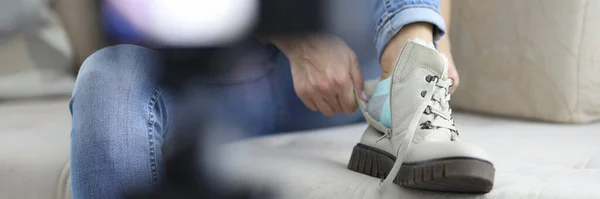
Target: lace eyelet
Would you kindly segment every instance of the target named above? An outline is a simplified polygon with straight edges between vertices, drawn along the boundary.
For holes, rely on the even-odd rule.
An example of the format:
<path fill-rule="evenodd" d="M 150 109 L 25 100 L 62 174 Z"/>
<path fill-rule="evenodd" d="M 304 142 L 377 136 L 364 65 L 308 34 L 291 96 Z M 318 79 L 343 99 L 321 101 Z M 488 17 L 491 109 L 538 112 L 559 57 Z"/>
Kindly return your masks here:
<path fill-rule="evenodd" d="M 431 108 L 430 106 L 427 106 L 424 111 L 423 113 L 426 115 L 430 115 L 432 113 Z"/>
<path fill-rule="evenodd" d="M 427 91 L 422 91 L 421 94 L 422 97 L 425 97 L 427 93 Z"/>
<path fill-rule="evenodd" d="M 420 124 L 422 130 L 423 129 L 432 129 L 431 122 L 432 121 L 427 121 L 425 122 Z"/>
<path fill-rule="evenodd" d="M 457 131 L 459 130 L 451 130 L 451 132 L 453 132 L 458 136 L 460 136 L 459 132 Z"/>
<path fill-rule="evenodd" d="M 434 76 L 428 75 L 427 75 L 425 79 L 427 82 L 431 82 L 434 78 Z"/>

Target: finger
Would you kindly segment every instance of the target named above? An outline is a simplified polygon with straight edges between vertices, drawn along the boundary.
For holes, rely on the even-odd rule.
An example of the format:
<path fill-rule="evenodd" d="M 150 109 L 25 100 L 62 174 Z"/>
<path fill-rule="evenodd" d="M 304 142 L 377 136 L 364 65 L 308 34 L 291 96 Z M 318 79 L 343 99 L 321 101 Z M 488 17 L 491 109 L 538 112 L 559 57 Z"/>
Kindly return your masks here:
<path fill-rule="evenodd" d="M 308 98 L 306 98 L 300 97 L 301 100 L 305 105 L 307 107 L 311 110 L 314 111 L 318 111 L 318 109 L 316 105 L 313 101 Z"/>
<path fill-rule="evenodd" d="M 324 115 L 328 116 L 332 116 L 334 115 L 334 111 L 333 110 L 327 102 L 323 99 L 315 99 L 314 101 L 319 111 L 321 111 Z"/>
<path fill-rule="evenodd" d="M 312 90 L 308 89 L 306 89 L 304 85 L 296 82 L 294 82 L 294 89 L 297 95 L 304 104 L 307 107 L 311 110 L 313 111 L 317 111 L 318 110 L 316 105 L 315 104 L 311 99 L 312 94 L 314 93 Z"/>
<path fill-rule="evenodd" d="M 338 95 L 337 99 L 342 106 L 342 108 L 344 111 L 344 113 L 351 114 L 356 110 L 357 106 L 356 99 L 355 101 L 354 95 L 354 91 L 352 87 L 350 87 L 347 91 L 342 94 Z"/>
<path fill-rule="evenodd" d="M 343 113 L 344 111 L 341 105 L 337 99 L 337 94 L 335 93 L 330 93 L 328 94 L 322 94 L 325 96 L 324 100 L 326 101 L 333 110 L 335 112 Z"/>
<path fill-rule="evenodd" d="M 335 83 L 335 77 L 332 84 L 331 81 L 321 81 L 315 84 L 316 91 L 318 92 L 318 95 L 314 96 L 313 94 L 314 98 L 319 98 L 326 102 L 329 106 L 335 112 L 340 112 L 344 111 L 342 110 L 340 105 L 336 98 L 336 91 L 337 87 Z"/>
<path fill-rule="evenodd" d="M 459 78 L 455 77 L 457 78 L 451 78 L 453 82 L 452 87 L 451 85 L 449 93 L 452 94 L 455 92 L 458 87 L 459 83 Z"/>
<path fill-rule="evenodd" d="M 460 82 L 459 79 L 459 75 L 455 64 L 451 54 L 449 54 L 448 59 L 448 75 L 452 80 L 452 85 L 449 90 L 449 93 L 452 94 L 455 92 L 458 87 Z"/>
<path fill-rule="evenodd" d="M 359 96 L 365 101 L 368 101 L 368 98 L 364 91 L 364 79 L 360 70 L 360 66 L 358 60 L 354 58 L 353 64 L 355 65 L 351 67 L 350 74 L 351 78 L 352 78 L 354 89 Z"/>
<path fill-rule="evenodd" d="M 356 100 L 354 96 L 354 87 L 352 79 L 349 75 L 347 76 L 346 76 L 342 79 L 338 79 L 336 82 L 336 87 L 339 89 L 336 89 L 338 92 L 336 96 L 336 99 L 341 106 L 343 112 L 349 114 L 353 113 L 356 108 L 357 104 Z"/>

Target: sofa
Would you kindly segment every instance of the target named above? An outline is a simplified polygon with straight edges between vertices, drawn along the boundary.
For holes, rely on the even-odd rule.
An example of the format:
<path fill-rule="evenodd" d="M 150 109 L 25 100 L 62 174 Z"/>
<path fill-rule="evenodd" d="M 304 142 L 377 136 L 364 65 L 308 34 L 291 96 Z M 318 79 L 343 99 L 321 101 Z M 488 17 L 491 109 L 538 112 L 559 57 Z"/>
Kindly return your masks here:
<path fill-rule="evenodd" d="M 600 101 L 600 84 L 596 74 L 600 74 L 599 54 L 596 47 L 600 40 L 594 37 L 600 31 L 596 17 L 600 2 L 588 0 L 576 0 L 522 1 L 462 0 L 453 2 L 453 21 L 450 34 L 455 61 L 461 76 L 461 84 L 451 102 L 457 111 L 455 118 L 462 139 L 479 145 L 489 153 L 497 170 L 494 189 L 486 195 L 466 195 L 421 191 L 395 186 L 382 196 L 377 190 L 381 180 L 350 171 L 346 167 L 352 148 L 360 138 L 366 123 L 300 132 L 291 132 L 270 136 L 239 141 L 220 148 L 221 152 L 228 154 L 242 152 L 245 158 L 235 159 L 241 167 L 230 172 L 240 180 L 248 180 L 269 186 L 280 198 L 426 198 L 434 199 L 465 198 L 507 199 L 520 198 L 552 199 L 573 198 L 579 199 L 600 198 L 600 135 Z M 86 0 L 48 0 L 43 2 L 50 6 L 53 19 L 42 24 L 58 24 L 60 31 L 53 31 L 51 42 L 63 37 L 62 44 L 52 43 L 69 61 L 49 62 L 60 66 L 54 67 L 51 78 L 43 78 L 38 61 L 22 61 L 36 59 L 28 50 L 18 51 L 14 49 L 32 49 L 19 34 L 10 38 L 11 46 L 0 43 L 0 78 L 9 77 L 14 81 L 0 81 L 0 199 L 70 198 L 69 164 L 70 144 L 70 115 L 68 111 L 69 89 L 73 87 L 74 71 L 86 57 L 107 44 L 100 30 L 96 3 Z M 15 89 L 24 85 L 29 89 Z"/>
<path fill-rule="evenodd" d="M 597 36 L 600 32 L 600 21 L 596 20 L 600 15 L 596 10 L 600 7 L 600 2 L 592 0 L 552 1 L 520 1 L 516 0 L 496 1 L 460 0 L 453 3 L 451 36 L 454 57 L 461 76 L 461 85 L 453 101 L 454 107 L 470 111 L 535 120 L 563 123 L 588 123 L 600 120 L 600 80 L 596 77 L 600 72 L 600 40 Z"/>

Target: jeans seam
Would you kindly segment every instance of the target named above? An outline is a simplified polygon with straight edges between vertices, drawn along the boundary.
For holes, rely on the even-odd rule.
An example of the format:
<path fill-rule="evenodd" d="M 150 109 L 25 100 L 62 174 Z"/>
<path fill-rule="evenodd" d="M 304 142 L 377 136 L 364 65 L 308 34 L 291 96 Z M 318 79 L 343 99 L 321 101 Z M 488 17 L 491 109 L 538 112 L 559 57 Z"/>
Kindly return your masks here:
<path fill-rule="evenodd" d="M 158 173 L 157 164 L 156 149 L 155 144 L 154 125 L 156 121 L 155 115 L 153 109 L 161 94 L 163 90 L 159 87 L 157 87 L 152 94 L 152 95 L 148 104 L 148 117 L 149 115 L 148 124 L 148 128 L 149 150 L 149 156 L 151 175 L 152 175 L 151 184 L 155 187 L 158 183 Z"/>
<path fill-rule="evenodd" d="M 384 26 L 388 25 L 391 19 L 392 18 L 400 12 L 406 10 L 406 9 L 417 8 L 427 8 L 435 10 L 438 12 L 436 7 L 428 4 L 413 4 L 409 5 L 405 5 L 398 9 L 392 12 L 388 12 L 382 19 L 380 24 L 378 24 L 376 29 L 376 33 L 374 37 L 374 42 L 376 42 Z M 397 31 L 392 29 L 394 28 L 390 26 L 389 28 L 393 30 L 391 31 Z"/>

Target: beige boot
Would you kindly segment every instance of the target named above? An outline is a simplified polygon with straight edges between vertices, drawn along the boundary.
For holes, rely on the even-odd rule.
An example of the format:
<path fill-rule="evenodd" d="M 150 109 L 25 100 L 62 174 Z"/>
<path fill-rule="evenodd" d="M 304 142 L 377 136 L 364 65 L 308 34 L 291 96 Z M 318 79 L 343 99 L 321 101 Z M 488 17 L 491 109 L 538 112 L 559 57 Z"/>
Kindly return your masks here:
<path fill-rule="evenodd" d="M 386 177 L 384 184 L 394 182 L 401 185 L 421 189 L 440 191 L 468 193 L 487 193 L 492 189 L 493 185 L 495 170 L 493 165 L 488 159 L 487 153 L 482 149 L 459 140 L 459 136 L 454 124 L 449 105 L 450 96 L 448 92 L 451 82 L 447 75 L 447 60 L 436 50 L 432 46 L 419 41 L 410 41 L 405 45 L 392 74 L 390 95 L 391 119 L 392 128 L 388 128 L 375 120 L 367 111 L 365 102 L 358 97 L 360 107 L 369 124 L 360 142 L 354 148 L 348 167 L 349 169 L 378 178 Z M 372 95 L 374 82 L 367 82 L 365 88 L 368 95 Z"/>

